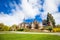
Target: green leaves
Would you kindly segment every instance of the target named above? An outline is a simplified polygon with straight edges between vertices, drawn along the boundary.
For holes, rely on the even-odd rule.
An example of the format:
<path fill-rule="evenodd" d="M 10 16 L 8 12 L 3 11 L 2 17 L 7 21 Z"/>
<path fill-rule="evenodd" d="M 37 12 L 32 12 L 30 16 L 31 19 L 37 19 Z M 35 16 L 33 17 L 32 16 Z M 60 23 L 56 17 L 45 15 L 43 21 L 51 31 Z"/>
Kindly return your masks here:
<path fill-rule="evenodd" d="M 50 27 L 52 23 L 52 26 L 55 26 L 55 21 L 52 15 L 48 13 L 47 16 L 47 24 L 50 24 Z"/>
<path fill-rule="evenodd" d="M 9 31 L 9 27 L 8 26 L 3 24 L 4 23 L 0 23 L 0 31 Z"/>

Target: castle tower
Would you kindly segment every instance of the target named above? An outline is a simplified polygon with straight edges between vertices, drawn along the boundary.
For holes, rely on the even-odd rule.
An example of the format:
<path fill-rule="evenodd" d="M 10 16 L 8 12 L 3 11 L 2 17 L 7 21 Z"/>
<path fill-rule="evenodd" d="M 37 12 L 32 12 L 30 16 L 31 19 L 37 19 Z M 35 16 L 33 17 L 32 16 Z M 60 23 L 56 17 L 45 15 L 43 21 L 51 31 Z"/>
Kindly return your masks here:
<path fill-rule="evenodd" d="M 31 29 L 39 29 L 43 26 L 40 26 L 43 24 L 41 24 L 35 20 L 34 20 L 32 24 L 31 25 Z"/>

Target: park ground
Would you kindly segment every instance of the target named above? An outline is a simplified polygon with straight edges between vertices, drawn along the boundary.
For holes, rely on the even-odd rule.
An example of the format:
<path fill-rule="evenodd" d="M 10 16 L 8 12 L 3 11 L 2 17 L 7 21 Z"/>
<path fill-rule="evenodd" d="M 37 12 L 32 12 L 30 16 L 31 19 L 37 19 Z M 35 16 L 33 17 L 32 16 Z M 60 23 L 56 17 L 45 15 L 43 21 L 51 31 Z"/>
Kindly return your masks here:
<path fill-rule="evenodd" d="M 60 40 L 60 33 L 46 33 L 34 32 L 20 32 L 13 31 L 9 32 L 0 32 L 0 40 Z"/>

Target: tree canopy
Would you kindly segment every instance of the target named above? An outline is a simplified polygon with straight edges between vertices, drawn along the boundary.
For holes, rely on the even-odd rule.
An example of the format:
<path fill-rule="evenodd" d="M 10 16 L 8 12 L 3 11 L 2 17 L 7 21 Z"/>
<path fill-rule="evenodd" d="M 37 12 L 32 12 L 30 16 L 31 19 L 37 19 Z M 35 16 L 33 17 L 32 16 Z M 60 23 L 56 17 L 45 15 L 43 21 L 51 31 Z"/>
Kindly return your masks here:
<path fill-rule="evenodd" d="M 50 24 L 51 22 L 52 26 L 55 26 L 55 20 L 52 15 L 48 13 L 47 16 L 47 24 Z"/>

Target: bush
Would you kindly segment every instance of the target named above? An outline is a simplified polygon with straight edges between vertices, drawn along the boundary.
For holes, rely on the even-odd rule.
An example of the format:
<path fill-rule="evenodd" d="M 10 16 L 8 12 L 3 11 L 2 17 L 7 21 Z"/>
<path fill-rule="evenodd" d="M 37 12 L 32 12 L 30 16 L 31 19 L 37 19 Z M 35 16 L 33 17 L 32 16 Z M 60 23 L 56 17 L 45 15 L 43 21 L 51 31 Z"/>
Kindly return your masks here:
<path fill-rule="evenodd" d="M 25 32 L 29 32 L 30 30 L 27 28 L 24 29 Z"/>
<path fill-rule="evenodd" d="M 60 28 L 53 28 L 53 32 L 60 32 Z"/>
<path fill-rule="evenodd" d="M 52 27 L 48 28 L 49 31 L 51 32 L 52 31 Z"/>
<path fill-rule="evenodd" d="M 50 33 L 53 29 L 53 27 L 52 26 L 49 26 L 45 27 L 45 29 L 50 31 Z"/>
<path fill-rule="evenodd" d="M 24 31 L 24 29 L 19 29 L 16 31 Z"/>

